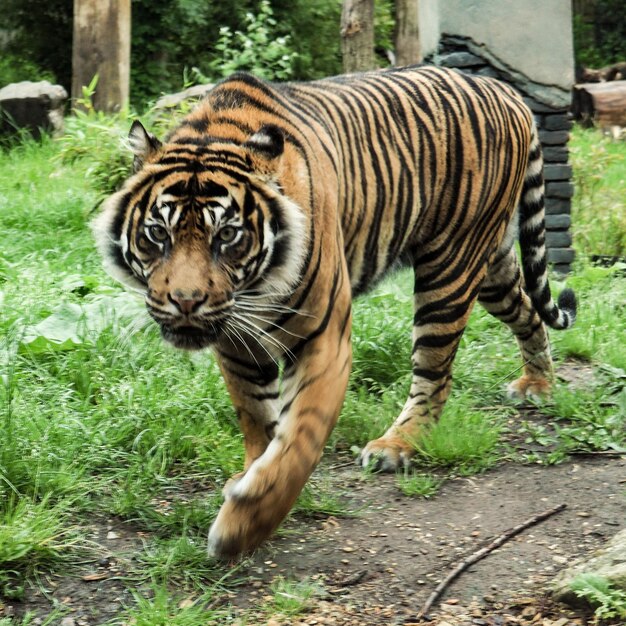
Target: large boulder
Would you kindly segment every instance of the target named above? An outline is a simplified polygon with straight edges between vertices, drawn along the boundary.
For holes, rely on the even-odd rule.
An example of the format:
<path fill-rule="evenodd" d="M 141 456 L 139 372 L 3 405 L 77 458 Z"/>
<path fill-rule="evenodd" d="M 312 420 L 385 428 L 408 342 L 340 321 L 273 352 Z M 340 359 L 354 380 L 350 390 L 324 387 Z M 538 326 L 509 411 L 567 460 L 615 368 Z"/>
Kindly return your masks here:
<path fill-rule="evenodd" d="M 200 84 L 188 88 L 180 92 L 172 94 L 165 95 L 158 99 L 154 107 L 158 111 L 171 109 L 175 109 L 181 106 L 184 102 L 189 101 L 193 103 L 204 98 L 213 87 L 213 84 Z"/>
<path fill-rule="evenodd" d="M 68 95 L 64 87 L 60 85 L 54 85 L 47 81 L 33 82 L 27 81 L 10 84 L 0 89 L 0 135 L 14 134 L 20 129 L 28 129 L 34 137 L 38 138 L 43 130 L 55 133 L 62 131 L 64 110 Z"/>
<path fill-rule="evenodd" d="M 583 559 L 561 572 L 555 579 L 552 585 L 553 595 L 558 600 L 569 604 L 578 605 L 585 603 L 571 591 L 571 582 L 580 574 L 594 574 L 604 579 L 614 588 L 626 591 L 626 528 L 616 535 L 601 549 L 589 557 Z"/>

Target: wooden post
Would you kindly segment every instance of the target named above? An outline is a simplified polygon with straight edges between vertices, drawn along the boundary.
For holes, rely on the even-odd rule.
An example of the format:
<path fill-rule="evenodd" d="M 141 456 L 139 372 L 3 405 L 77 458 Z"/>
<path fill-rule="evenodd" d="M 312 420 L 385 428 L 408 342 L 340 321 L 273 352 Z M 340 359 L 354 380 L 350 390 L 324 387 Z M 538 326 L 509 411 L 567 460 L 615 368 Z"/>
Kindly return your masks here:
<path fill-rule="evenodd" d="M 419 33 L 418 6 L 419 0 L 396 0 L 395 50 L 396 58 L 395 63 L 398 67 L 421 62 L 422 56 Z"/>
<path fill-rule="evenodd" d="M 72 71 L 72 99 L 80 98 L 82 94 L 82 87 L 90 84 L 94 76 L 98 75 L 96 91 L 93 97 L 93 105 L 96 110 L 108 112 L 118 111 L 128 104 L 129 92 L 131 15 L 130 0 L 74 0 Z"/>
<path fill-rule="evenodd" d="M 344 0 L 341 18 L 341 45 L 343 61 L 343 69 L 345 73 L 349 73 L 369 70 L 375 68 L 374 45 L 374 0 Z"/>

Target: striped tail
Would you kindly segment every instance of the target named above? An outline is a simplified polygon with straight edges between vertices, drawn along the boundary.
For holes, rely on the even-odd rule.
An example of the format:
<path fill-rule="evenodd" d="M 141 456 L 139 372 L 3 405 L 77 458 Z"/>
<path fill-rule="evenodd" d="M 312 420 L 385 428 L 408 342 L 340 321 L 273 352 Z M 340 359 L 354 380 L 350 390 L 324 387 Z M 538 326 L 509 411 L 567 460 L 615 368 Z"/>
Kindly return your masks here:
<path fill-rule="evenodd" d="M 541 147 L 536 129 L 533 123 L 533 132 L 528 166 L 521 196 L 519 216 L 519 235 L 523 272 L 527 291 L 541 319 L 553 329 L 564 329 L 573 325 L 576 315 L 576 298 L 572 289 L 564 289 L 558 297 L 558 304 L 554 302 L 550 292 L 545 241 L 545 219 L 544 196 L 543 161 Z"/>

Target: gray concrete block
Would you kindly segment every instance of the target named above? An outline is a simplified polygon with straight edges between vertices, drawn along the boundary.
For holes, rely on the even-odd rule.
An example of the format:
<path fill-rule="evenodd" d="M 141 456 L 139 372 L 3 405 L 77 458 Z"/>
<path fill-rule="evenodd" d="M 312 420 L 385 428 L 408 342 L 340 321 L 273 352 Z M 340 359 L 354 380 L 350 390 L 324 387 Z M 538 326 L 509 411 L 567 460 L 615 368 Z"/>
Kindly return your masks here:
<path fill-rule="evenodd" d="M 563 145 L 567 143 L 569 139 L 569 132 L 565 130 L 550 131 L 548 130 L 539 130 L 539 139 L 543 145 Z"/>
<path fill-rule="evenodd" d="M 546 185 L 546 196 L 550 197 L 555 198 L 567 199 L 572 197 L 574 193 L 574 185 L 570 182 L 548 182 Z"/>
<path fill-rule="evenodd" d="M 545 219 L 546 228 L 549 230 L 565 230 L 569 228 L 571 224 L 571 218 L 569 214 L 546 214 Z"/>
<path fill-rule="evenodd" d="M 571 165 L 567 164 L 560 164 L 546 163 L 544 166 L 544 179 L 547 181 L 562 181 L 571 179 L 573 173 Z"/>
<path fill-rule="evenodd" d="M 575 257 L 575 251 L 571 248 L 549 248 L 547 251 L 547 257 L 549 262 L 557 264 L 568 264 L 572 263 Z"/>

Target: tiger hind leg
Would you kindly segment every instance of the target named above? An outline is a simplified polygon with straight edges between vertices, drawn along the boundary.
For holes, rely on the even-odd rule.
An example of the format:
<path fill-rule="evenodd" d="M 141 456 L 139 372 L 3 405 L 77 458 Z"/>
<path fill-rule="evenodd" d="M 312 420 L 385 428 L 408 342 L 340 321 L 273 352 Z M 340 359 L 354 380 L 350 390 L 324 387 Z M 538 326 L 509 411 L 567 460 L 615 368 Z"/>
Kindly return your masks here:
<path fill-rule="evenodd" d="M 540 318 L 525 290 L 518 260 L 515 252 L 512 248 L 493 262 L 481 287 L 478 299 L 482 306 L 490 313 L 509 326 L 517 340 L 523 361 L 523 375 L 509 384 L 507 389 L 509 396 L 520 399 L 529 398 L 538 399 L 550 392 L 552 376 L 552 364 L 549 341 L 545 325 Z"/>
<path fill-rule="evenodd" d="M 478 291 L 480 279 L 477 275 L 475 285 L 470 285 L 466 292 L 455 300 L 445 289 L 437 290 L 429 289 L 416 272 L 416 285 L 414 297 L 415 317 L 413 332 L 412 368 L 413 374 L 410 394 L 399 416 L 382 437 L 369 442 L 360 453 L 358 461 L 363 467 L 370 467 L 378 471 L 394 471 L 401 466 L 407 466 L 416 450 L 415 442 L 423 432 L 425 427 L 437 420 L 449 395 L 452 381 L 452 365 Z"/>

